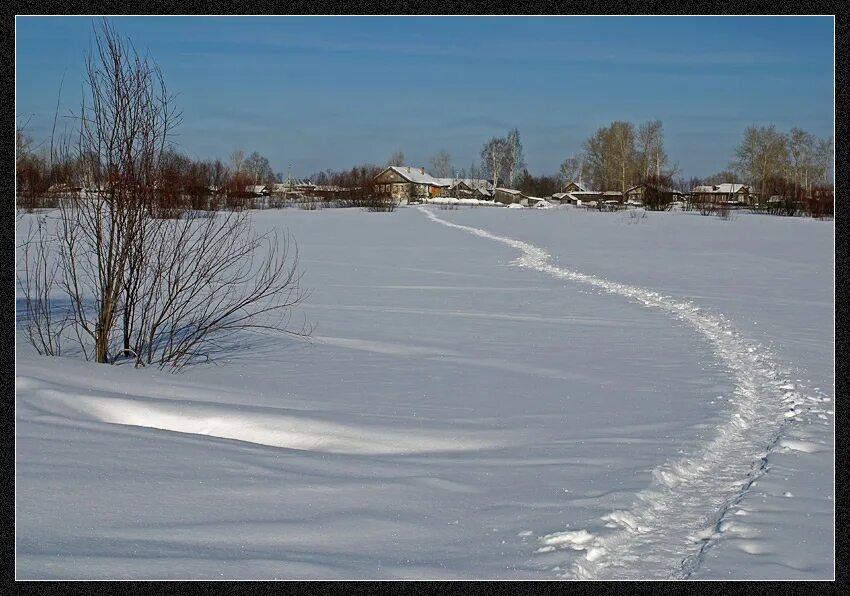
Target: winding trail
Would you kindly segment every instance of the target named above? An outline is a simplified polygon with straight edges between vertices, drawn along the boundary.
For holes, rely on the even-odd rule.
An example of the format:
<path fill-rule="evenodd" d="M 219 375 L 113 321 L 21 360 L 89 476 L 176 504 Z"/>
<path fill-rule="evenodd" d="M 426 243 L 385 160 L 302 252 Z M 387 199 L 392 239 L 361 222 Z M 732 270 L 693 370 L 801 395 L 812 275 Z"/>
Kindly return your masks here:
<path fill-rule="evenodd" d="M 540 537 L 537 553 L 568 549 L 584 552 L 562 576 L 575 579 L 613 579 L 688 578 L 700 565 L 704 554 L 720 536 L 724 515 L 766 470 L 768 454 L 778 442 L 786 424 L 803 413 L 804 397 L 766 347 L 742 336 L 723 315 L 706 313 L 697 305 L 636 286 L 609 281 L 599 277 L 552 265 L 547 251 L 528 243 L 492 234 L 484 230 L 443 220 L 427 209 L 418 207 L 431 221 L 516 248 L 522 253 L 513 264 L 621 296 L 646 307 L 659 310 L 686 323 L 709 341 L 716 357 L 730 372 L 734 381 L 733 394 L 727 400 L 732 407 L 729 418 L 717 426 L 715 437 L 690 456 L 664 463 L 653 471 L 654 483 L 637 494 L 629 509 L 610 512 L 602 518 L 612 531 L 605 535 L 595 535 L 585 530 L 557 532 Z"/>

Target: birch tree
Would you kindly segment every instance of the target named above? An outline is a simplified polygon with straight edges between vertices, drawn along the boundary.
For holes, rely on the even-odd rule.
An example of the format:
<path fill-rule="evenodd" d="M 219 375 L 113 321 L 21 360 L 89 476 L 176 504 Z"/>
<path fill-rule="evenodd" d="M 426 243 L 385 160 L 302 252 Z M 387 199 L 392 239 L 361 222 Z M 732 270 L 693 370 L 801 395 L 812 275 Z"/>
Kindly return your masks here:
<path fill-rule="evenodd" d="M 654 173 L 656 179 L 662 179 L 662 168 L 667 165 L 668 158 L 663 147 L 663 123 L 659 120 L 648 121 L 640 125 L 637 135 L 637 147 L 641 168 L 641 177 L 648 177 Z"/>
<path fill-rule="evenodd" d="M 243 150 L 237 148 L 231 153 L 230 158 L 231 165 L 235 176 L 239 176 L 242 174 L 242 170 L 245 159 L 245 155 Z"/>
<path fill-rule="evenodd" d="M 775 124 L 768 126 L 751 126 L 746 129 L 743 139 L 735 152 L 735 158 L 732 164 L 733 169 L 741 173 L 749 183 L 758 188 L 761 200 L 766 200 L 769 189 L 768 182 L 770 178 L 782 175 L 788 160 L 788 146 L 787 137 L 776 130 Z"/>
<path fill-rule="evenodd" d="M 452 175 L 451 155 L 447 151 L 443 149 L 430 159 L 431 172 L 434 176 L 439 177 L 446 178 Z"/>
<path fill-rule="evenodd" d="M 559 173 L 565 186 L 571 182 L 577 182 L 581 183 L 584 165 L 584 156 L 580 154 L 576 154 L 563 161 L 559 169 Z"/>
<path fill-rule="evenodd" d="M 405 156 L 403 152 L 399 150 L 395 152 L 388 158 L 387 162 L 387 166 L 400 166 L 404 165 L 405 160 Z"/>
<path fill-rule="evenodd" d="M 583 146 L 585 164 L 592 186 L 596 189 L 604 191 L 609 189 L 611 179 L 612 161 L 610 136 L 608 127 L 602 127 L 584 141 Z"/>
<path fill-rule="evenodd" d="M 494 137 L 484 145 L 481 152 L 482 164 L 483 168 L 493 180 L 494 187 L 499 185 L 499 180 L 503 175 L 505 171 L 504 167 L 509 149 L 507 140 L 504 138 L 498 138 Z"/>
<path fill-rule="evenodd" d="M 826 138 L 818 141 L 815 148 L 814 163 L 815 181 L 818 183 L 828 183 L 831 171 L 833 166 L 834 150 L 832 138 Z"/>
<path fill-rule="evenodd" d="M 617 166 L 621 190 L 624 195 L 631 182 L 636 163 L 635 132 L 634 126 L 631 122 L 618 121 L 611 124 L 610 129 L 610 138 L 614 160 Z"/>
<path fill-rule="evenodd" d="M 510 188 L 515 188 L 515 183 L 517 175 L 526 167 L 522 145 L 518 129 L 515 128 L 509 131 L 505 139 L 506 143 L 505 160 L 505 168 Z"/>

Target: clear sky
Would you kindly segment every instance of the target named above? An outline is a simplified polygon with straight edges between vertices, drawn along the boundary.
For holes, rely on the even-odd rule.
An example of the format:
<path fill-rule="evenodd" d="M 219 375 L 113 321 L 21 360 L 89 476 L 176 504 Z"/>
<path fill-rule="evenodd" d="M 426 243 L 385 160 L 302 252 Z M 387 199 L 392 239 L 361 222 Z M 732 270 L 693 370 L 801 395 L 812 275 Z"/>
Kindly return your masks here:
<path fill-rule="evenodd" d="M 782 131 L 797 125 L 823 138 L 834 134 L 834 27 L 832 17 L 120 17 L 112 19 L 116 29 L 157 60 L 185 118 L 175 140 L 179 149 L 195 158 L 227 158 L 235 147 L 264 154 L 281 173 L 291 162 L 295 176 L 305 176 L 325 168 L 342 169 L 366 162 L 383 164 L 394 150 L 403 150 L 410 165 L 424 165 L 440 149 L 449 150 L 455 166 L 468 168 L 487 139 L 518 127 L 531 173 L 550 174 L 598 128 L 616 120 L 663 120 L 667 152 L 685 176 L 707 176 L 725 168 L 747 125 L 775 123 Z M 39 141 L 49 136 L 63 74 L 60 116 L 79 106 L 85 56 L 90 44 L 94 20 L 89 17 L 17 17 L 16 22 L 16 114 L 19 122 L 29 120 L 28 132 Z M 70 122 L 60 117 L 59 131 Z"/>

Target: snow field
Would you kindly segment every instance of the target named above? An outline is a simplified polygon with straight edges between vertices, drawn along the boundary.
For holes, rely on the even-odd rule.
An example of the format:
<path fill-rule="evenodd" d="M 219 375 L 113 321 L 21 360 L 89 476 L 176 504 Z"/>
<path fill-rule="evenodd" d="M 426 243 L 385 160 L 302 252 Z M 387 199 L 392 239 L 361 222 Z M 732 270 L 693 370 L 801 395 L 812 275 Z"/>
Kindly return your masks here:
<path fill-rule="evenodd" d="M 672 221 L 672 214 L 650 214 L 645 223 L 625 227 L 610 214 L 505 209 L 433 210 L 441 218 L 508 239 L 528 239 L 527 250 L 439 225 L 412 208 L 387 215 L 344 211 L 256 213 L 257 224 L 290 229 L 299 244 L 306 285 L 315 290 L 302 311 L 319 325 L 308 347 L 245 337 L 250 348 L 213 366 L 196 367 L 178 376 L 35 356 L 19 336 L 16 401 L 16 565 L 18 578 L 471 578 L 538 579 L 570 577 L 828 578 L 832 568 L 832 402 L 823 315 L 832 304 L 822 291 L 801 295 L 825 279 L 822 274 L 800 277 L 795 262 L 750 258 L 733 271 L 691 270 L 660 250 L 662 268 L 622 257 L 622 247 L 647 246 L 681 231 L 697 249 L 719 235 L 757 248 L 796 223 L 760 217 L 709 230 L 701 218 Z M 789 290 L 758 302 L 758 312 L 736 297 L 745 295 L 754 287 Z M 801 265 L 815 255 L 819 236 L 796 244 Z M 741 362 L 739 372 L 717 353 L 719 343 Z M 615 245 L 617 254 L 596 248 L 593 238 Z M 578 268 L 599 276 L 563 277 Z"/>
<path fill-rule="evenodd" d="M 567 548 L 586 551 L 584 558 L 576 561 L 566 576 L 578 579 L 601 579 L 688 578 L 700 565 L 703 554 L 719 532 L 731 531 L 746 535 L 738 526 L 724 520 L 726 513 L 766 470 L 769 452 L 776 447 L 807 452 L 828 451 L 827 447 L 810 442 L 780 439 L 787 421 L 796 418 L 805 411 L 806 398 L 811 401 L 818 398 L 801 395 L 764 345 L 746 339 L 721 315 L 703 314 L 699 306 L 635 286 L 613 282 L 553 265 L 547 252 L 529 243 L 493 234 L 481 229 L 449 222 L 424 209 L 420 208 L 432 221 L 511 246 L 521 251 L 517 265 L 591 286 L 663 311 L 687 323 L 714 345 L 716 356 L 735 377 L 734 400 L 735 408 L 727 422 L 718 427 L 716 437 L 694 456 L 666 463 L 652 471 L 656 485 L 639 493 L 635 502 L 627 512 L 615 511 L 603 518 L 616 532 L 607 536 L 594 536 L 583 530 L 551 534 L 541 537 L 543 553 L 565 543 Z M 744 551 L 758 555 L 764 550 L 745 542 Z"/>

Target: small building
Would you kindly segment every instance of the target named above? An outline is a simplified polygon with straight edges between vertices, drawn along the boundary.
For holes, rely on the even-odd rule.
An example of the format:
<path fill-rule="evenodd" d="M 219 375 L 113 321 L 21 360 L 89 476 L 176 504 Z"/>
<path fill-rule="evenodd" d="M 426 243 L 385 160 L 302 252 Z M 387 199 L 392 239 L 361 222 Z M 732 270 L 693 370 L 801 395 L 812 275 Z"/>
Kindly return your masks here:
<path fill-rule="evenodd" d="M 52 184 L 47 190 L 49 195 L 79 196 L 83 188 L 82 186 L 74 183 L 69 183 L 64 182 Z"/>
<path fill-rule="evenodd" d="M 484 188 L 474 188 L 474 190 L 472 193 L 471 198 L 482 200 L 494 200 L 494 191 L 490 189 Z"/>
<path fill-rule="evenodd" d="M 503 188 L 495 188 L 495 200 L 496 202 L 508 205 L 513 204 L 521 204 L 528 205 L 528 197 L 518 190 Z"/>
<path fill-rule="evenodd" d="M 493 193 L 493 185 L 491 181 L 484 179 L 452 179 L 452 182 L 448 189 L 449 195 L 459 198 L 469 197 L 478 198 L 487 197 L 492 199 Z"/>
<path fill-rule="evenodd" d="M 244 194 L 251 196 L 264 196 L 270 194 L 270 190 L 268 185 L 249 185 L 244 188 Z"/>
<path fill-rule="evenodd" d="M 525 205 L 529 207 L 542 208 L 547 208 L 551 207 L 551 203 L 547 199 L 539 197 L 527 196 Z"/>
<path fill-rule="evenodd" d="M 561 200 L 561 204 L 568 203 L 574 205 L 587 207 L 592 206 L 607 205 L 610 207 L 619 206 L 623 201 L 623 195 L 621 191 L 575 191 L 566 194 Z"/>
<path fill-rule="evenodd" d="M 283 182 L 273 184 L 269 186 L 269 193 L 277 195 L 283 195 L 292 194 L 305 195 L 312 194 L 316 187 L 317 186 L 309 181 L 293 178 Z"/>

